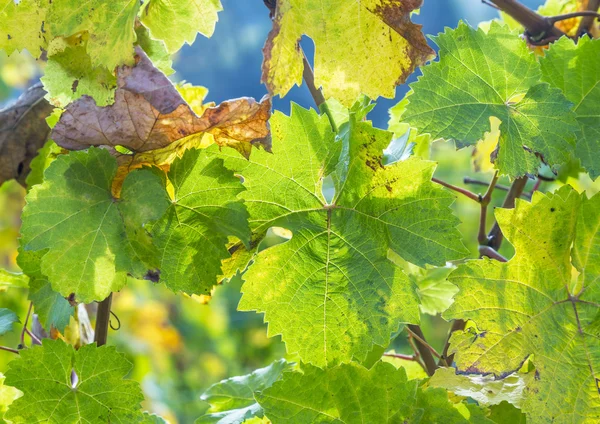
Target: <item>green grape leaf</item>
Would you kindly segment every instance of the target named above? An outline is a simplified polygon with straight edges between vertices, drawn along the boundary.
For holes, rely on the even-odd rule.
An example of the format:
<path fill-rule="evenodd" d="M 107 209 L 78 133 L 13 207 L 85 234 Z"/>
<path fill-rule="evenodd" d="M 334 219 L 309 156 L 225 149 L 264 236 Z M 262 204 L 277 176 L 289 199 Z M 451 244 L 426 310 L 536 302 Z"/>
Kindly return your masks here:
<path fill-rule="evenodd" d="M 144 412 L 143 417 L 141 422 L 140 420 L 140 424 L 169 424 L 165 419 L 158 415 L 149 413 L 148 412 Z"/>
<path fill-rule="evenodd" d="M 28 295 L 29 300 L 33 303 L 34 311 L 37 315 L 40 323 L 49 333 L 52 327 L 62 332 L 69 323 L 71 317 L 74 313 L 74 308 L 69 301 L 52 289 L 51 285 L 41 271 L 41 259 L 44 255 L 44 251 L 25 251 L 20 248 L 17 261 L 28 281 L 29 290 Z"/>
<path fill-rule="evenodd" d="M 33 303 L 35 312 L 38 316 L 38 318 L 43 327 L 48 331 L 53 327 L 62 333 L 69 322 L 74 313 L 74 307 L 70 304 L 68 300 L 52 289 L 51 285 L 47 280 L 41 279 L 32 279 L 30 283 L 29 292 L 29 300 Z"/>
<path fill-rule="evenodd" d="M 452 267 L 439 267 L 425 270 L 421 269 L 416 273 L 409 274 L 415 280 L 418 287 L 418 292 L 420 300 L 420 307 L 422 312 L 431 315 L 436 315 L 443 312 L 452 304 L 454 295 L 458 292 L 457 287 L 445 280 L 452 270 Z"/>
<path fill-rule="evenodd" d="M 535 367 L 534 378 L 530 379 L 523 391 L 522 410 L 527 414 L 528 422 L 597 422 L 600 418 L 600 397 L 598 386 L 600 359 L 600 327 L 598 323 L 600 308 L 599 268 L 595 259 L 600 253 L 600 195 L 588 199 L 578 194 L 567 185 L 555 192 L 547 194 L 535 193 L 531 203 L 517 199 L 516 209 L 496 209 L 496 218 L 504 234 L 513 245 L 516 253 L 506 264 L 487 259 L 470 261 L 461 265 L 449 275 L 449 281 L 460 288 L 453 304 L 443 315 L 446 319 L 469 319 L 476 325 L 455 333 L 450 340 L 459 372 L 469 374 L 494 374 L 499 380 L 520 369 L 523 362 L 529 358 Z M 571 277 L 573 264 L 581 274 L 575 281 Z"/>
<path fill-rule="evenodd" d="M 44 120 L 52 111 L 52 107 L 44 98 L 45 92 L 40 84 L 36 84 L 28 89 L 18 98 L 16 102 L 0 111 L 0 185 L 9 180 L 15 179 L 24 186 L 30 169 L 30 165 L 37 152 L 46 142 L 50 133 L 50 129 Z"/>
<path fill-rule="evenodd" d="M 140 0 L 89 0 L 75 8 L 71 0 L 53 0 L 49 9 L 47 19 L 52 37 L 68 37 L 81 32 L 89 32 L 89 39 L 87 45 L 87 52 L 90 58 L 92 66 L 97 67 L 102 66 L 112 72 L 117 66 L 134 63 L 134 44 L 136 37 L 134 26 L 140 4 Z"/>
<path fill-rule="evenodd" d="M 22 215 L 23 220 L 21 246 L 27 251 L 45 251 L 41 259 L 41 272 L 52 283 L 52 288 L 65 297 L 75 292 L 77 300 L 86 303 L 96 300 L 102 300 L 112 292 L 119 290 L 126 284 L 127 274 L 143 277 L 148 269 L 136 248 L 137 233 L 143 229 L 141 223 L 158 218 L 169 202 L 145 193 L 163 193 L 161 180 L 149 170 L 138 170 L 126 178 L 119 201 L 112 196 L 111 185 L 117 169 L 116 161 L 107 150 L 93 148 L 88 151 L 74 152 L 59 157 L 46 169 L 44 182 L 32 188 L 26 198 L 27 202 Z"/>
<path fill-rule="evenodd" d="M 23 273 L 16 273 L 5 270 L 0 268 L 0 292 L 5 291 L 10 288 L 27 288 L 29 283 L 29 277 Z"/>
<path fill-rule="evenodd" d="M 342 365 L 324 370 L 308 365 L 303 366 L 301 372 L 286 372 L 280 381 L 276 382 L 269 388 L 255 394 L 257 400 L 264 410 L 266 416 L 274 423 L 302 424 L 307 423 L 334 423 L 338 424 L 371 423 L 396 423 L 411 422 L 452 424 L 468 422 L 448 399 L 447 393 L 444 389 L 435 388 L 421 389 L 417 380 L 408 380 L 403 369 L 396 369 L 390 364 L 379 362 L 369 370 L 355 363 Z"/>
<path fill-rule="evenodd" d="M 152 240 L 158 251 L 158 266 L 161 280 L 173 291 L 182 291 L 189 294 L 209 294 L 212 287 L 217 281 L 217 276 L 221 274 L 221 261 L 231 257 L 226 246 L 230 235 L 248 244 L 250 237 L 247 221 L 248 215 L 243 203 L 239 202 L 236 197 L 244 188 L 239 179 L 230 171 L 224 168 L 222 159 L 214 157 L 219 148 L 215 146 L 208 149 L 191 150 L 173 162 L 167 175 L 173 187 L 173 197 L 166 211 L 151 228 Z M 163 186 L 163 196 L 167 196 L 166 190 Z"/>
<path fill-rule="evenodd" d="M 152 38 L 164 41 L 169 52 L 173 53 L 177 51 L 186 43 L 191 44 L 195 41 L 198 32 L 207 37 L 212 37 L 218 18 L 217 14 L 222 8 L 220 0 L 149 0 L 141 11 L 141 21 L 149 30 Z"/>
<path fill-rule="evenodd" d="M 16 314 L 12 310 L 5 308 L 0 308 L 0 336 L 5 334 L 10 331 L 12 331 L 13 324 L 20 321 Z"/>
<path fill-rule="evenodd" d="M 13 402 L 6 414 L 6 419 L 16 424 L 26 424 L 34 422 L 89 423 L 97 424 L 110 422 L 129 423 L 140 422 L 143 416 L 140 407 L 143 396 L 138 383 L 124 378 L 133 367 L 123 354 L 117 353 L 114 347 L 105 346 L 85 345 L 78 350 L 60 340 L 43 339 L 42 346 L 21 350 L 19 359 L 11 360 L 5 383 L 21 391 L 25 394 Z"/>
<path fill-rule="evenodd" d="M 508 423 L 513 424 L 527 424 L 526 415 L 513 405 L 505 401 L 501 403 L 490 407 L 490 413 L 488 417 L 490 420 L 498 424 L 504 424 Z"/>
<path fill-rule="evenodd" d="M 561 90 L 567 99 L 575 105 L 573 109 L 576 115 L 582 131 L 581 135 L 577 138 L 576 155 L 594 180 L 600 175 L 600 166 L 598 159 L 600 152 L 600 40 L 592 40 L 584 36 L 576 44 L 568 38 L 563 38 L 553 44 L 540 61 L 543 79 L 555 87 Z"/>
<path fill-rule="evenodd" d="M 43 175 L 46 168 L 61 154 L 67 153 L 67 152 L 51 140 L 48 140 L 41 149 L 39 149 L 36 156 L 32 160 L 30 164 L 30 171 L 26 179 L 26 183 L 29 189 L 35 185 L 43 183 Z"/>
<path fill-rule="evenodd" d="M 389 144 L 391 133 L 374 129 L 369 122 L 358 121 L 353 113 L 341 141 L 336 142 L 327 118 L 293 105 L 291 118 L 277 112 L 270 121 L 272 134 L 278 149 L 272 154 L 256 150 L 248 162 L 233 153 L 222 152 L 226 166 L 242 176 L 247 190 L 241 193 L 250 214 L 249 224 L 257 237 L 263 236 L 270 227 L 281 227 L 294 233 L 290 240 L 259 252 L 245 274 L 239 309 L 264 312 L 271 336 L 281 334 L 289 353 L 298 352 L 303 361 L 319 366 L 356 359 L 363 360 L 375 344 L 385 346 L 400 324 L 419 321 L 418 301 L 415 286 L 402 271 L 386 258 L 389 248 L 417 264 L 433 263 L 441 265 L 451 258 L 465 257 L 466 252 L 456 228 L 457 220 L 448 209 L 455 197 L 430 181 L 435 165 L 430 162 L 412 159 L 386 167 L 382 165 L 383 149 Z M 337 188 L 334 201 L 327 203 L 322 195 L 323 178 L 328 170 L 335 170 Z M 338 164 L 337 158 L 343 146 L 344 152 Z"/>
<path fill-rule="evenodd" d="M 482 29 L 476 30 L 462 23 L 455 29 L 449 29 L 433 39 L 440 48 L 440 60 L 423 68 L 423 76 L 410 87 L 414 90 L 403 118 L 421 133 L 429 133 L 434 138 L 455 139 L 458 146 L 473 145 L 490 129 L 490 117 L 497 117 L 501 122 L 498 154 L 495 163 L 500 173 L 515 177 L 535 172 L 540 164 L 540 154 L 546 163 L 555 167 L 568 161 L 573 151 L 578 127 L 575 115 L 570 109 L 572 105 L 559 90 L 545 83 L 540 83 L 541 71 L 534 55 L 517 34 L 494 22 L 487 34 Z"/>
<path fill-rule="evenodd" d="M 279 380 L 284 372 L 291 369 L 292 365 L 283 360 L 276 361 L 267 367 L 255 371 L 248 375 L 227 379 L 213 385 L 202 394 L 201 399 L 208 402 L 211 406 L 207 414 L 197 420 L 195 424 L 207 424 L 216 423 L 221 424 L 232 423 L 240 423 L 255 416 L 260 418 L 264 415 L 262 409 L 256 402 L 254 398 L 254 392 L 261 391 L 272 386 L 275 381 Z"/>
<path fill-rule="evenodd" d="M 0 372 L 0 413 L 4 413 L 8 408 L 14 401 L 16 399 L 23 395 L 22 392 L 15 388 L 4 384 L 5 378 L 4 374 Z"/>
<path fill-rule="evenodd" d="M 276 6 L 272 30 L 265 44 L 262 81 L 266 83 L 270 94 L 284 96 L 295 84 L 302 85 L 303 55 L 298 43 L 303 35 L 310 37 L 316 45 L 315 64 L 315 84 L 322 87 L 326 96 L 336 98 L 349 108 L 361 93 L 373 99 L 380 97 L 394 98 L 396 85 L 403 83 L 416 68 L 434 56 L 433 50 L 429 47 L 419 25 L 410 22 L 410 13 L 420 6 L 421 1 L 389 0 L 385 2 L 378 0 L 364 0 L 360 2 L 323 2 L 319 0 L 278 0 Z"/>
<path fill-rule="evenodd" d="M 94 66 L 90 58 L 86 53 L 86 43 L 79 40 L 73 45 L 59 39 L 61 45 L 55 47 L 53 52 L 48 56 L 47 65 L 44 70 L 44 75 L 41 80 L 47 93 L 46 98 L 51 104 L 62 109 L 83 96 L 90 96 L 98 106 L 106 106 L 114 102 L 115 92 L 117 81 L 113 73 L 102 66 Z"/>
<path fill-rule="evenodd" d="M 48 7 L 51 2 L 50 0 L 22 0 L 17 3 L 15 0 L 0 0 L 0 50 L 4 50 L 9 55 L 16 51 L 28 50 L 33 57 L 39 58 L 46 46 L 49 34 L 44 29 Z"/>
<path fill-rule="evenodd" d="M 156 68 L 168 76 L 176 72 L 172 67 L 173 63 L 170 55 L 164 42 L 163 41 L 152 39 L 146 27 L 140 26 L 136 28 L 137 42 L 138 44 L 148 56 Z"/>
<path fill-rule="evenodd" d="M 497 405 L 504 401 L 509 402 L 519 408 L 522 398 L 523 390 L 531 381 L 534 377 L 534 373 L 514 373 L 501 379 L 495 379 L 493 375 L 468 375 L 456 374 L 455 368 L 439 368 L 429 380 L 428 385 L 432 387 L 440 387 L 448 390 L 460 396 L 469 397 L 476 401 L 481 405 Z"/>

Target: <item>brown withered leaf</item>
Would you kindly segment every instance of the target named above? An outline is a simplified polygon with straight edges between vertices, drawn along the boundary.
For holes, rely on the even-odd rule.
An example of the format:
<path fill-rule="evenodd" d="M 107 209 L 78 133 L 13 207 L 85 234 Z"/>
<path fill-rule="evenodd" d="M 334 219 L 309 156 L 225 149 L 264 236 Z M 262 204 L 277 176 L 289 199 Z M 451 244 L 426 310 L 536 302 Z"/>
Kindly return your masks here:
<path fill-rule="evenodd" d="M 145 53 L 138 48 L 135 65 L 131 67 L 123 66 L 117 70 L 118 82 L 114 104 L 99 108 L 91 97 L 84 97 L 69 105 L 53 130 L 52 137 L 58 145 L 71 150 L 78 150 L 93 146 L 122 146 L 136 154 L 145 155 L 141 160 L 132 156 L 131 161 L 156 164 L 168 157 L 170 152 L 198 146 L 208 138 L 221 146 L 229 146 L 248 157 L 253 146 L 261 146 L 270 152 L 270 140 L 268 122 L 271 106 L 270 99 L 264 98 L 260 103 L 250 98 L 241 98 L 225 102 L 213 108 L 207 108 L 201 116 L 196 115 L 167 77 L 152 65 Z"/>
<path fill-rule="evenodd" d="M 42 147 L 48 138 L 50 131 L 45 119 L 52 111 L 53 107 L 44 99 L 46 93 L 43 89 L 41 84 L 35 84 L 20 96 L 15 103 L 0 111 L 0 185 L 9 180 L 16 179 L 21 185 L 25 186 L 25 180 L 30 170 L 30 162 L 37 155 L 37 151 Z"/>

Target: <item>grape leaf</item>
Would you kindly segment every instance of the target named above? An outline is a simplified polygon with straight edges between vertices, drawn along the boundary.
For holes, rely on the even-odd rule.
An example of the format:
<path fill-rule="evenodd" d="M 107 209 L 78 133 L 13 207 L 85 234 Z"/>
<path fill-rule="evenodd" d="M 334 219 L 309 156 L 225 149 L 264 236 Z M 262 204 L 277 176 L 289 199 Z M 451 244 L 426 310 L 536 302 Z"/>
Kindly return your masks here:
<path fill-rule="evenodd" d="M 302 85 L 303 55 L 299 45 L 300 38 L 305 35 L 311 38 L 316 45 L 315 64 L 315 84 L 322 87 L 326 96 L 336 98 L 349 108 L 362 93 L 373 99 L 381 96 L 393 99 L 396 85 L 403 83 L 415 68 L 433 57 L 433 51 L 427 44 L 419 26 L 410 21 L 410 13 L 421 5 L 422 0 L 389 0 L 385 2 L 378 0 L 323 2 L 319 0 L 278 0 L 272 28 L 265 45 L 262 79 L 272 95 L 285 96 L 294 85 Z"/>
<path fill-rule="evenodd" d="M 510 423 L 511 424 L 526 424 L 527 422 L 525 414 L 508 402 L 505 401 L 497 405 L 494 405 L 488 409 L 490 409 L 490 413 L 488 417 L 493 422 L 500 424 Z"/>
<path fill-rule="evenodd" d="M 30 165 L 37 152 L 47 140 L 50 130 L 44 119 L 52 112 L 52 107 L 44 98 L 45 92 L 40 84 L 35 84 L 20 96 L 15 103 L 0 111 L 0 185 L 11 179 L 15 179 L 23 185 L 30 170 Z"/>
<path fill-rule="evenodd" d="M 137 164 L 161 162 L 162 155 L 170 156 L 171 162 L 176 153 L 191 147 L 197 147 L 208 138 L 221 146 L 227 145 L 248 156 L 253 145 L 269 149 L 270 144 L 267 121 L 270 115 L 271 102 L 267 99 L 260 103 L 248 98 L 238 99 L 223 103 L 217 107 L 206 109 L 200 118 L 196 115 L 167 77 L 154 67 L 148 58 L 141 50 L 137 49 L 137 64 L 132 67 L 121 67 L 118 72 L 118 87 L 116 91 L 114 104 L 106 107 L 98 107 L 92 98 L 85 97 L 70 105 L 64 112 L 52 132 L 52 138 L 59 145 L 68 149 L 77 150 L 99 145 L 122 146 L 133 152 L 150 152 L 143 156 L 131 159 Z M 115 126 L 117 120 L 121 125 Z"/>
<path fill-rule="evenodd" d="M 161 179 L 148 170 L 135 171 L 125 181 L 121 198 L 117 203 L 111 193 L 111 184 L 117 168 L 116 160 L 105 150 L 99 149 L 60 155 L 46 170 L 44 183 L 32 187 L 26 198 L 27 202 L 22 215 L 23 220 L 21 246 L 27 251 L 45 251 L 41 261 L 41 273 L 49 279 L 54 290 L 67 297 L 72 293 L 77 294 L 77 300 L 86 303 L 103 299 L 112 292 L 120 290 L 124 285 L 128 274 L 141 277 L 147 272 L 148 268 L 138 256 L 139 249 L 135 250 L 137 237 L 143 223 L 158 218 L 169 202 L 153 194 L 164 192 Z"/>
<path fill-rule="evenodd" d="M 13 387 L 4 384 L 5 377 L 3 373 L 0 373 L 0 413 L 4 413 L 14 400 L 21 396 L 22 396 L 22 392 Z"/>
<path fill-rule="evenodd" d="M 52 289 L 51 285 L 46 279 L 31 279 L 29 290 L 29 300 L 34 304 L 34 310 L 38 317 L 38 319 L 45 330 L 49 332 L 53 327 L 59 331 L 63 332 L 65 328 L 69 323 L 71 317 L 74 313 L 74 307 L 70 304 L 68 300 Z"/>
<path fill-rule="evenodd" d="M 143 8 L 141 14 L 141 21 L 150 31 L 151 36 L 155 39 L 164 41 L 169 52 L 173 53 L 180 49 L 185 43 L 192 44 L 195 40 L 198 33 L 210 38 L 214 32 L 215 26 L 218 19 L 217 13 L 223 9 L 220 0 L 149 0 Z"/>
<path fill-rule="evenodd" d="M 516 252 L 514 257 L 505 264 L 487 259 L 470 261 L 458 267 L 448 278 L 460 288 L 453 304 L 443 315 L 447 319 L 470 319 L 477 326 L 452 335 L 451 346 L 459 371 L 469 374 L 493 373 L 500 379 L 517 370 L 528 357 L 536 368 L 535 377 L 529 381 L 523 392 L 522 409 L 527 415 L 529 422 L 597 422 L 600 418 L 600 399 L 597 370 L 600 366 L 600 350 L 598 316 L 600 308 L 599 270 L 595 259 L 600 252 L 599 234 L 600 222 L 600 195 L 588 199 L 579 195 L 568 185 L 553 193 L 547 194 L 535 193 L 531 204 L 518 199 L 516 209 L 496 209 L 497 221 Z M 571 248 L 573 244 L 573 264 L 581 274 L 575 282 L 571 280 Z"/>
<path fill-rule="evenodd" d="M 137 382 L 123 379 L 131 371 L 132 365 L 123 354 L 117 353 L 114 347 L 89 345 L 84 345 L 78 350 L 60 340 L 43 339 L 42 346 L 21 350 L 19 359 L 11 361 L 6 376 L 6 383 L 22 391 L 24 395 L 13 402 L 6 414 L 6 418 L 15 424 L 25 424 L 34 422 L 89 423 L 124 422 L 131 423 L 140 421 L 143 417 L 139 406 L 144 397 Z"/>
<path fill-rule="evenodd" d="M 49 34 L 44 29 L 44 25 L 50 0 L 22 0 L 17 3 L 13 0 L 0 0 L 0 50 L 4 50 L 9 55 L 16 51 L 28 50 L 33 57 L 39 58 L 46 46 Z"/>
<path fill-rule="evenodd" d="M 111 71 L 116 67 L 125 64 L 133 64 L 134 54 L 133 48 L 136 37 L 134 25 L 140 4 L 139 0 L 113 0 L 109 2 L 102 0 L 87 0 L 78 7 L 74 7 L 72 0 L 53 0 L 49 9 L 47 19 L 53 37 L 68 37 L 81 32 L 89 32 L 89 37 L 87 48 L 87 52 L 94 67 L 102 66 Z"/>
<path fill-rule="evenodd" d="M 303 366 L 302 371 L 285 373 L 280 381 L 276 382 L 269 388 L 255 394 L 257 400 L 264 410 L 267 417 L 274 423 L 342 423 L 346 424 L 361 423 L 400 423 L 404 422 L 441 423 L 447 424 L 468 422 L 448 400 L 447 391 L 437 388 L 420 389 L 418 380 L 408 380 L 403 369 L 396 369 L 390 364 L 379 362 L 369 370 L 355 363 L 342 365 L 324 370 L 308 365 Z"/>
<path fill-rule="evenodd" d="M 28 276 L 22 273 L 14 273 L 1 268 L 0 269 L 0 292 L 6 291 L 9 288 L 27 288 L 29 281 Z"/>
<path fill-rule="evenodd" d="M 33 303 L 35 313 L 42 327 L 49 333 L 53 327 L 62 333 L 69 322 L 71 317 L 74 313 L 74 307 L 70 304 L 68 300 L 53 290 L 48 280 L 41 271 L 41 259 L 45 252 L 43 251 L 25 251 L 20 247 L 17 259 L 18 266 L 23 270 L 23 275 L 27 277 L 29 287 L 28 296 L 29 300 Z"/>
<path fill-rule="evenodd" d="M 240 423 L 252 417 L 263 417 L 263 410 L 256 402 L 254 398 L 254 392 L 263 390 L 271 386 L 275 381 L 279 380 L 284 372 L 290 370 L 292 366 L 283 359 L 276 361 L 267 367 L 255 371 L 248 375 L 227 379 L 213 385 L 202 394 L 201 399 L 208 402 L 211 406 L 207 414 L 197 420 L 195 424 L 205 424 L 216 423 L 221 424 L 232 423 Z"/>
<path fill-rule="evenodd" d="M 143 26 L 136 27 L 137 44 L 142 48 L 154 65 L 156 67 L 167 76 L 171 75 L 176 72 L 172 67 L 173 63 L 170 55 L 164 42 L 159 40 L 156 40 L 151 37 L 147 29 Z"/>
<path fill-rule="evenodd" d="M 223 160 L 214 156 L 215 148 L 191 150 L 173 162 L 167 175 L 173 187 L 173 196 L 168 207 L 158 221 L 151 226 L 152 241 L 158 250 L 158 266 L 161 280 L 174 291 L 182 291 L 189 294 L 209 294 L 212 287 L 217 281 L 217 276 L 221 274 L 221 261 L 230 257 L 226 245 L 230 236 L 235 237 L 248 244 L 250 236 L 247 221 L 248 215 L 243 204 L 237 200 L 236 195 L 245 189 L 238 178 L 231 172 L 223 167 Z M 163 187 L 163 197 L 167 197 L 167 189 Z"/>
<path fill-rule="evenodd" d="M 155 414 L 151 414 L 147 412 L 144 412 L 142 421 L 140 421 L 140 424 L 169 424 L 165 419 L 160 416 Z"/>
<path fill-rule="evenodd" d="M 12 331 L 12 327 L 15 322 L 20 322 L 20 321 L 16 314 L 12 310 L 5 308 L 0 308 L 0 336 L 5 334 L 10 331 Z"/>
<path fill-rule="evenodd" d="M 576 44 L 568 38 L 563 38 L 553 44 L 540 61 L 543 79 L 561 90 L 569 101 L 575 105 L 573 109 L 583 132 L 577 137 L 576 155 L 594 180 L 600 175 L 600 167 L 598 160 L 600 153 L 600 113 L 598 109 L 600 102 L 600 40 L 592 40 L 584 36 Z"/>
<path fill-rule="evenodd" d="M 435 164 L 414 158 L 385 168 L 382 164 L 382 152 L 391 139 L 391 133 L 374 129 L 369 122 L 357 121 L 354 113 L 342 131 L 346 137 L 337 143 L 327 118 L 293 104 L 291 118 L 277 112 L 271 120 L 272 133 L 279 150 L 272 155 L 261 151 L 255 151 L 249 161 L 224 151 L 225 165 L 243 177 L 247 190 L 241 193 L 250 214 L 249 223 L 257 238 L 262 237 L 270 227 L 282 227 L 294 233 L 291 240 L 259 252 L 246 273 L 239 309 L 264 311 L 270 336 L 281 334 L 289 353 L 298 352 L 303 361 L 320 366 L 333 363 L 364 359 L 374 344 L 385 346 L 401 322 L 417 322 L 419 318 L 416 288 L 404 273 L 387 259 L 388 247 L 417 264 L 434 263 L 440 265 L 450 258 L 462 257 L 467 253 L 455 228 L 457 222 L 449 208 L 455 197 L 430 181 Z M 336 199 L 328 204 L 322 194 L 323 176 L 334 169 L 343 144 L 345 149 L 336 172 Z"/>
<path fill-rule="evenodd" d="M 485 132 L 490 130 L 490 117 L 501 119 L 498 155 L 495 164 L 501 173 L 514 177 L 535 172 L 540 164 L 539 154 L 547 164 L 555 167 L 567 162 L 574 149 L 575 137 L 578 127 L 574 114 L 570 109 L 572 105 L 559 90 L 545 83 L 540 83 L 541 75 L 539 64 L 524 42 L 515 33 L 494 22 L 487 34 L 482 29 L 476 30 L 462 23 L 455 29 L 449 29 L 433 39 L 440 48 L 440 60 L 423 68 L 423 76 L 410 87 L 414 90 L 403 118 L 422 133 L 429 133 L 434 139 L 439 137 L 456 140 L 458 146 L 472 145 L 483 138 Z"/>
<path fill-rule="evenodd" d="M 46 97 L 49 102 L 56 107 L 65 108 L 72 102 L 84 96 L 90 96 L 98 106 L 105 106 L 113 103 L 117 82 L 113 72 L 101 66 L 94 66 L 90 57 L 86 54 L 87 42 L 82 41 L 80 37 L 75 37 L 75 40 L 71 41 L 60 39 L 53 43 L 54 49 L 48 56 L 47 65 L 44 70 L 44 75 L 41 80 L 47 93 Z"/>
<path fill-rule="evenodd" d="M 452 368 L 439 368 L 427 383 L 432 387 L 439 387 L 444 388 L 460 396 L 469 397 L 476 401 L 481 405 L 496 405 L 502 402 L 509 402 L 519 408 L 524 388 L 534 377 L 534 373 L 514 373 L 508 376 L 498 380 L 492 375 L 468 375 L 456 374 L 456 370 Z"/>

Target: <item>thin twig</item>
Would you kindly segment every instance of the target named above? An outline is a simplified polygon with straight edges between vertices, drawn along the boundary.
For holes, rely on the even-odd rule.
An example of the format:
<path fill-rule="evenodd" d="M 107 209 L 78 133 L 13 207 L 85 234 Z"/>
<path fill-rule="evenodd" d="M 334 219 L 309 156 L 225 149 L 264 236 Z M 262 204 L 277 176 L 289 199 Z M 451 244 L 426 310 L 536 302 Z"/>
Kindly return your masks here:
<path fill-rule="evenodd" d="M 586 15 L 580 22 L 577 32 L 577 36 L 580 37 L 590 32 L 595 20 L 598 16 Z M 600 0 L 588 0 L 587 10 L 593 12 L 597 12 L 600 7 Z"/>
<path fill-rule="evenodd" d="M 25 332 L 29 335 L 33 342 L 39 345 L 43 344 L 42 343 L 40 339 L 32 333 L 29 329 L 25 328 Z"/>
<path fill-rule="evenodd" d="M 459 193 L 479 203 L 481 200 L 481 196 L 460 187 L 451 184 L 441 180 L 437 178 L 432 178 L 432 181 L 437 183 L 451 190 Z"/>
<path fill-rule="evenodd" d="M 577 11 L 579 12 L 574 12 L 558 15 L 546 18 L 551 22 L 554 23 L 561 21 L 578 17 L 585 17 L 600 18 L 600 13 L 592 11 Z M 593 23 L 593 18 L 592 21 Z"/>
<path fill-rule="evenodd" d="M 20 337 L 20 342 L 21 346 L 25 347 L 25 333 L 28 332 L 27 327 L 29 319 L 30 316 L 33 308 L 33 302 L 30 302 L 28 310 L 26 317 Z"/>
<path fill-rule="evenodd" d="M 436 355 L 439 359 L 440 355 L 424 340 L 424 337 L 422 331 L 418 325 L 413 325 L 411 324 L 406 327 L 408 333 L 414 338 L 419 355 L 423 362 L 425 371 L 429 376 L 433 375 L 438 367 L 435 360 L 433 355 Z"/>
<path fill-rule="evenodd" d="M 479 185 L 488 187 L 489 183 L 485 181 L 474 179 L 470 177 L 465 177 L 464 176 L 463 181 L 464 184 L 468 184 Z M 496 184 L 495 189 L 503 191 L 509 191 L 510 187 L 504 185 Z"/>
<path fill-rule="evenodd" d="M 19 354 L 19 350 L 3 346 L 0 346 L 0 350 L 1 350 L 17 354 Z"/>
<path fill-rule="evenodd" d="M 411 361 L 415 361 L 418 359 L 419 355 L 415 354 L 416 355 L 410 355 L 387 352 L 383 354 L 383 356 L 388 357 Z"/>
<path fill-rule="evenodd" d="M 112 292 L 108 297 L 98 304 L 97 315 L 96 313 L 95 336 L 95 341 L 98 347 L 105 345 L 107 341 L 109 325 L 110 317 L 110 312 L 112 300 Z"/>

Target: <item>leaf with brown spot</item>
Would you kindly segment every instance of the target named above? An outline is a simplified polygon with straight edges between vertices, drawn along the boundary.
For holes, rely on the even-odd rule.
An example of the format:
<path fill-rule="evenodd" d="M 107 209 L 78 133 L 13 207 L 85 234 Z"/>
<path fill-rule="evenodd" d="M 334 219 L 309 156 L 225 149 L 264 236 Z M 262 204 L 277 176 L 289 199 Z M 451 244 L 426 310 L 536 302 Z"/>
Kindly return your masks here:
<path fill-rule="evenodd" d="M 315 81 L 317 86 L 322 86 L 326 96 L 335 98 L 350 107 L 361 93 L 374 99 L 380 96 L 394 98 L 396 86 L 404 82 L 418 66 L 433 58 L 434 52 L 428 45 L 419 25 L 412 23 L 410 19 L 411 12 L 420 7 L 423 0 L 375 0 L 323 2 L 319 0 L 278 0 L 274 15 L 273 28 L 264 47 L 263 80 L 272 95 L 285 96 L 294 85 L 302 84 L 303 56 L 298 44 L 303 35 L 310 37 L 316 46 L 315 63 Z"/>
<path fill-rule="evenodd" d="M 50 131 L 45 119 L 52 111 L 53 107 L 44 99 L 45 93 L 41 84 L 36 84 L 19 97 L 14 104 L 0 111 L 0 185 L 9 180 L 15 179 L 24 186 L 26 177 L 29 173 L 31 160 L 37 155 L 37 151 L 42 147 L 48 138 Z"/>
<path fill-rule="evenodd" d="M 250 98 L 241 98 L 225 102 L 215 107 L 207 108 L 201 116 L 196 115 L 169 79 L 155 67 L 144 53 L 138 47 L 135 67 L 124 66 L 118 69 L 118 87 L 116 91 L 114 105 L 99 108 L 91 97 L 84 97 L 67 107 L 51 136 L 60 146 L 73 150 L 80 150 L 92 146 L 122 146 L 136 154 L 145 153 L 141 158 L 134 156 L 129 159 L 134 163 L 168 164 L 181 152 L 190 148 L 214 143 L 231 147 L 248 157 L 253 146 L 260 146 L 270 151 L 270 140 L 268 122 L 271 106 L 270 99 L 264 98 L 260 103 Z"/>

